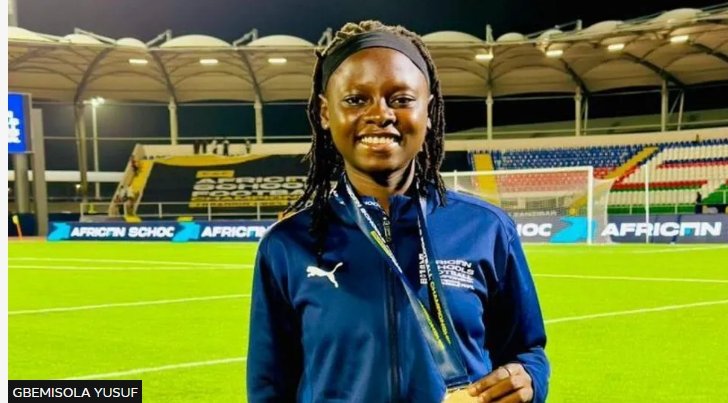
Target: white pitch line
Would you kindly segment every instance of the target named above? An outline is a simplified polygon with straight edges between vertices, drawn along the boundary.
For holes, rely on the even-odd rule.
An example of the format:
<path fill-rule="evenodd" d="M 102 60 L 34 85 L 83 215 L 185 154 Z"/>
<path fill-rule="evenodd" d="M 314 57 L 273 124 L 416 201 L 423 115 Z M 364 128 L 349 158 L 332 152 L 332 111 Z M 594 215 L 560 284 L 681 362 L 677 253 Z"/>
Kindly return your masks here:
<path fill-rule="evenodd" d="M 127 260 L 105 259 L 89 259 L 67 258 L 51 258 L 29 257 L 9 257 L 7 261 L 40 261 L 63 262 L 94 263 L 117 263 L 140 264 L 174 265 L 187 266 L 202 266 L 206 267 L 211 266 L 248 267 L 252 267 L 252 265 L 244 265 L 214 262 L 197 262 L 175 261 L 138 260 Z"/>
<path fill-rule="evenodd" d="M 619 276 L 580 275 L 554 274 L 534 274 L 533 277 L 558 278 L 581 279 L 608 280 L 644 281 L 657 282 L 677 282 L 700 283 L 718 283 L 723 284 L 728 283 L 728 280 L 716 279 L 686 278 L 647 277 Z"/>
<path fill-rule="evenodd" d="M 674 246 L 670 248 L 666 248 L 646 250 L 639 250 L 633 251 L 630 253 L 640 254 L 663 253 L 675 253 L 691 251 L 710 250 L 724 249 L 728 248 L 728 245 L 716 245 L 714 246 L 688 247 Z"/>
<path fill-rule="evenodd" d="M 8 316 L 18 315 L 51 313 L 101 309 L 109 308 L 143 306 L 156 305 L 191 302 L 218 300 L 229 299 L 250 298 L 251 294 L 232 294 L 228 295 L 224 295 L 186 298 L 144 301 L 89 305 L 65 307 L 50 308 L 26 310 L 9 311 Z"/>
<path fill-rule="evenodd" d="M 667 311 L 684 309 L 696 307 L 710 306 L 715 305 L 728 304 L 728 300 L 718 300 L 679 305 L 671 305 L 652 308 L 648 308 L 622 311 L 610 312 L 561 318 L 557 318 L 543 321 L 546 324 L 550 324 L 574 321 L 586 320 L 599 318 L 632 315 L 646 313 Z"/>
<path fill-rule="evenodd" d="M 199 271 L 222 270 L 248 270 L 252 269 L 252 266 L 240 266 L 234 267 L 222 266 L 218 267 L 214 266 L 206 267 L 186 267 L 182 266 L 178 267 L 147 267 L 125 266 L 66 266 L 44 265 L 24 265 L 12 264 L 7 267 L 13 270 L 17 269 L 36 270 L 56 270 L 79 271 Z"/>
<path fill-rule="evenodd" d="M 134 375 L 144 373 L 181 369 L 241 362 L 245 362 L 248 357 L 238 357 L 174 364 L 155 367 L 139 368 L 123 371 L 87 375 L 65 378 L 65 380 L 75 380 L 96 379 Z M 558 318 L 544 321 L 546 324 L 593 319 L 597 318 L 618 316 L 654 312 L 674 310 L 723 304 L 727 304 L 728 300 L 721 300 L 679 305 L 673 305 L 660 307 L 603 313 L 570 317 Z"/>
<path fill-rule="evenodd" d="M 80 380 L 119 377 L 139 374 L 143 373 L 156 372 L 180 369 L 225 364 L 243 362 L 247 361 L 247 357 L 231 357 L 233 358 L 228 358 L 212 360 L 191 362 L 167 365 L 155 367 L 139 368 L 123 371 L 86 375 L 66 378 L 63 380 Z"/>

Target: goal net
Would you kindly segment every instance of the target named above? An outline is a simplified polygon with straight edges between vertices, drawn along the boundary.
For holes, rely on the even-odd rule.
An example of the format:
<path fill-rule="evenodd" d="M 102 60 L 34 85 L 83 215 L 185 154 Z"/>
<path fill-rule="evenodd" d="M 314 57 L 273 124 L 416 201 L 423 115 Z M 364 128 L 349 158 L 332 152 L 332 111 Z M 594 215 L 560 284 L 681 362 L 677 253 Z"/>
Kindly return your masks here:
<path fill-rule="evenodd" d="M 516 222 L 519 234 L 524 242 L 579 243 L 609 243 L 609 237 L 600 235 L 600 230 L 607 226 L 607 208 L 609 192 L 613 180 L 598 179 L 594 178 L 593 166 L 538 169 L 479 171 L 442 173 L 447 186 L 456 191 L 479 197 L 505 210 Z"/>

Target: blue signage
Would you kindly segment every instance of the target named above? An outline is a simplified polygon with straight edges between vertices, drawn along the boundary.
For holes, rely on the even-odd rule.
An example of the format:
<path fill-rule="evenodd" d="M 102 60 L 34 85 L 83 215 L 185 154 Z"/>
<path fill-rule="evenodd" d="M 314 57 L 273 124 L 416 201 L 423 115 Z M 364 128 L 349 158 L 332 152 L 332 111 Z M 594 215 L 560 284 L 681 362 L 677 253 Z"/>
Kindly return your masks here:
<path fill-rule="evenodd" d="M 613 242 L 628 243 L 645 243 L 648 236 L 650 243 L 677 243 L 696 244 L 711 243 L 728 244 L 728 216 L 721 214 L 684 214 L 678 215 L 664 214 L 650 216 L 649 222 L 645 222 L 644 217 L 627 215 L 618 215 L 610 216 L 608 225 L 601 232 L 602 236 L 608 236 Z"/>
<path fill-rule="evenodd" d="M 8 130 L 7 134 L 8 146 L 8 152 L 12 154 L 29 152 L 31 150 L 30 143 L 30 126 L 29 122 L 30 116 L 30 106 L 31 100 L 29 95 L 17 93 L 8 93 Z"/>
<path fill-rule="evenodd" d="M 50 231 L 47 237 L 48 241 L 89 240 L 132 241 L 136 240 L 147 241 L 196 242 L 259 241 L 275 220 L 245 220 L 243 221 L 208 221 L 186 222 L 164 221 L 141 223 L 108 222 L 98 223 L 64 222 L 52 222 Z"/>
<path fill-rule="evenodd" d="M 604 241 L 619 243 L 645 243 L 648 236 L 651 243 L 717 243 L 728 244 L 728 216 L 715 214 L 685 214 L 679 215 L 664 214 L 651 216 L 649 222 L 645 222 L 644 216 L 636 215 L 615 215 L 609 216 L 608 221 L 603 227 L 593 220 L 591 227 L 592 238 L 595 242 Z M 522 242 L 555 243 L 571 243 L 586 242 L 588 234 L 587 218 L 582 216 L 571 217 L 557 216 L 548 217 L 514 217 L 518 233 Z"/>
<path fill-rule="evenodd" d="M 47 240 L 52 241 L 82 240 L 191 242 L 258 242 L 275 222 L 274 220 L 241 220 L 239 221 L 195 221 L 187 222 L 165 221 L 152 221 L 140 223 L 110 222 L 89 223 L 73 222 L 52 222 Z M 650 217 L 650 223 L 644 222 L 644 218 L 639 216 L 610 216 L 604 228 L 593 221 L 591 228 L 593 240 L 620 243 L 645 243 L 645 237 L 649 235 L 651 243 L 715 243 L 728 244 L 728 216 L 707 214 L 703 215 L 683 214 L 685 215 L 657 215 Z M 589 228 L 586 217 L 575 217 L 553 216 L 551 217 L 516 217 L 517 231 L 522 242 L 559 243 L 586 243 Z"/>

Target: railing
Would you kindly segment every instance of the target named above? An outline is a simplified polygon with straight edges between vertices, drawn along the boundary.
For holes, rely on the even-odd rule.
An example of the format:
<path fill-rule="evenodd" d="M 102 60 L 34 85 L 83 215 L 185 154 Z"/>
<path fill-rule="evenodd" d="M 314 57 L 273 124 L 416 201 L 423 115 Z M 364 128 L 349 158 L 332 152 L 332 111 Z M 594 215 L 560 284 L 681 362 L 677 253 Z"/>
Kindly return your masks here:
<path fill-rule="evenodd" d="M 132 210 L 123 203 L 101 202 L 80 203 L 80 221 L 107 220 L 118 220 L 130 215 L 143 219 L 162 220 L 176 220 L 180 217 L 190 217 L 194 219 L 209 221 L 223 219 L 276 219 L 285 208 L 283 206 L 273 207 L 257 205 L 245 209 L 250 211 L 238 211 L 234 212 L 224 211 L 210 203 L 203 207 L 200 212 L 189 212 L 189 202 L 174 202 L 140 203 L 140 208 L 136 214 L 128 214 Z M 650 214 L 678 214 L 692 212 L 695 208 L 695 204 L 673 204 L 650 205 Z M 607 206 L 611 214 L 645 214 L 645 205 L 611 205 Z M 728 204 L 728 191 L 723 191 L 723 199 L 722 204 Z M 185 206 L 184 212 L 174 207 Z M 109 209 L 117 214 L 108 214 Z M 703 204 L 703 206 L 708 207 L 713 204 Z"/>
<path fill-rule="evenodd" d="M 662 203 L 660 204 L 651 204 L 649 210 L 650 214 L 676 214 L 691 213 L 696 211 L 698 205 L 694 203 Z M 608 211 L 612 214 L 645 214 L 645 205 L 608 205 Z M 724 192 L 722 202 L 716 203 L 701 203 L 699 211 L 703 213 L 709 213 L 714 212 L 713 208 L 719 208 L 718 206 L 727 204 L 728 197 Z"/>
<path fill-rule="evenodd" d="M 244 219 L 262 219 L 277 218 L 278 214 L 284 210 L 284 206 L 273 207 L 269 206 L 264 206 L 259 203 L 252 207 L 238 207 L 240 211 L 230 212 L 228 208 L 215 207 L 215 203 L 194 202 L 197 206 L 204 205 L 205 207 L 195 209 L 201 212 L 193 212 L 189 207 L 190 202 L 147 202 L 135 203 L 133 208 L 131 203 L 115 202 L 105 202 L 101 203 L 89 202 L 85 203 L 81 202 L 80 207 L 81 221 L 86 221 L 96 219 L 104 220 L 109 219 L 118 219 L 128 216 L 134 216 L 142 219 L 175 220 L 181 217 L 189 217 L 211 221 L 215 219 L 235 218 Z M 100 214 L 89 214 L 89 208 L 92 208 Z"/>
<path fill-rule="evenodd" d="M 264 219 L 277 218 L 279 213 L 285 210 L 285 206 L 265 206 L 258 203 L 254 206 L 248 207 L 238 207 L 238 211 L 230 212 L 229 207 L 225 208 L 218 207 L 213 203 L 195 202 L 196 206 L 205 205 L 201 208 L 195 208 L 199 212 L 194 212 L 189 207 L 190 202 L 141 202 L 133 208 L 130 204 L 107 201 L 90 201 L 85 203 L 80 203 L 80 210 L 81 220 L 100 219 L 117 219 L 131 215 L 141 218 L 162 220 L 167 219 L 175 220 L 181 217 L 189 217 L 207 220 L 231 218 L 250 219 Z M 650 212 L 654 214 L 677 214 L 694 211 L 696 204 L 684 203 L 650 204 Z M 608 204 L 608 209 L 616 214 L 643 214 L 645 210 L 645 205 L 624 205 Z M 702 203 L 706 208 L 716 204 L 728 205 L 728 189 L 716 191 L 722 193 L 722 203 Z M 447 173 L 442 176 L 454 176 L 458 173 Z M 129 214 L 134 210 L 137 214 Z"/>
<path fill-rule="evenodd" d="M 650 214 L 679 214 L 694 211 L 694 205 L 674 203 L 676 204 L 668 204 L 650 205 Z M 607 211 L 611 214 L 645 214 L 645 205 L 608 205 Z"/>

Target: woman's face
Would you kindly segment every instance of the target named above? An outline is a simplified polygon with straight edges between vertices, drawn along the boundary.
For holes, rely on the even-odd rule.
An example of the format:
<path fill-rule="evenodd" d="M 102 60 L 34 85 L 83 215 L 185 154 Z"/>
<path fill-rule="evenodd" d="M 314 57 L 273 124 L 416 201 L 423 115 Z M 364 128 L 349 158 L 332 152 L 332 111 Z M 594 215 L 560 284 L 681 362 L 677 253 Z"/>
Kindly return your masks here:
<path fill-rule="evenodd" d="M 411 162 L 422 148 L 429 124 L 428 113 L 428 104 L 431 98 L 426 78 L 410 59 L 398 51 L 385 48 L 368 48 L 353 54 L 342 63 L 330 78 L 325 95 L 321 97 L 321 119 L 323 127 L 330 130 L 335 146 L 343 158 L 347 172 L 351 174 L 351 170 L 370 176 L 388 175 L 406 170 Z"/>

